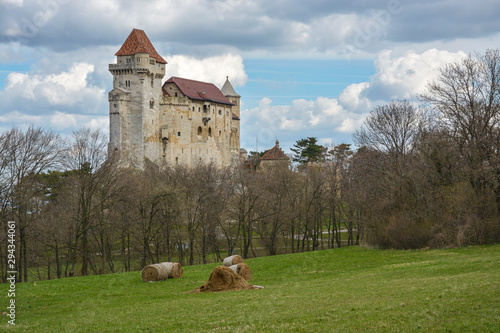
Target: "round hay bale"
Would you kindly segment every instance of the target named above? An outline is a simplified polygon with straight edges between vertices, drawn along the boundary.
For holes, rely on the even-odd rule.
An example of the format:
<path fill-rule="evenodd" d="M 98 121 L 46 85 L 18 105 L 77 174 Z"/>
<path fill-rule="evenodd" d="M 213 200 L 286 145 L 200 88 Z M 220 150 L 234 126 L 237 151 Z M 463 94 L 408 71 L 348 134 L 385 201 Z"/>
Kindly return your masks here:
<path fill-rule="evenodd" d="M 200 287 L 194 290 L 194 292 L 214 292 L 234 290 L 240 290 L 257 289 L 237 274 L 231 268 L 223 266 L 217 266 L 212 272 L 207 282 Z"/>
<path fill-rule="evenodd" d="M 232 255 L 232 256 L 225 258 L 223 262 L 223 266 L 229 267 L 230 266 L 238 264 L 244 262 L 242 257 L 238 255 Z"/>
<path fill-rule="evenodd" d="M 179 278 L 182 277 L 183 273 L 183 270 L 180 264 L 178 263 L 172 263 L 169 275 L 169 277 L 175 278 Z"/>
<path fill-rule="evenodd" d="M 168 278 L 168 272 L 167 267 L 161 264 L 153 264 L 144 267 L 141 273 L 143 281 L 149 282 L 150 281 L 160 281 L 164 280 Z"/>
<path fill-rule="evenodd" d="M 240 263 L 240 264 L 230 266 L 229 268 L 230 268 L 236 273 L 247 281 L 251 280 L 252 276 L 251 270 L 249 266 L 248 265 L 244 263 Z"/>
<path fill-rule="evenodd" d="M 181 266 L 179 263 L 169 262 L 164 262 L 162 263 L 149 265 L 144 267 L 141 273 L 143 280 L 147 282 L 152 281 L 161 281 L 166 279 L 170 277 L 174 278 L 178 278 L 182 277 L 183 271 Z"/>

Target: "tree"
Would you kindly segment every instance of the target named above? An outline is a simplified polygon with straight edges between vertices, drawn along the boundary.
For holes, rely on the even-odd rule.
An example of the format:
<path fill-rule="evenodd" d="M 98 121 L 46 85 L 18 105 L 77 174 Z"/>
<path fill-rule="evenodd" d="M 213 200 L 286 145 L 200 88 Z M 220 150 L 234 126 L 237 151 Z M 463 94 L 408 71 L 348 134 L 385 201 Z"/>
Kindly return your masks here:
<path fill-rule="evenodd" d="M 343 187 L 347 189 L 349 205 L 344 206 L 345 217 L 349 223 L 353 220 L 359 220 L 361 216 L 365 216 L 364 229 L 371 244 L 383 247 L 413 248 L 427 245 L 429 233 L 421 233 L 422 237 L 416 235 L 422 230 L 427 231 L 424 226 L 424 219 L 417 217 L 419 212 L 416 206 L 415 178 L 412 178 L 415 161 L 414 151 L 418 141 L 421 125 L 421 119 L 419 110 L 407 101 L 393 101 L 386 105 L 376 107 L 368 116 L 359 130 L 354 133 L 354 138 L 357 144 L 363 148 L 355 156 L 346 175 L 342 177 Z M 370 219 L 366 219 L 368 208 Z"/>
<path fill-rule="evenodd" d="M 294 162 L 299 162 L 300 164 L 304 164 L 308 162 L 317 162 L 322 161 L 326 152 L 326 148 L 318 144 L 317 143 L 317 138 L 313 137 L 309 137 L 307 138 L 298 140 L 291 149 L 294 153 L 293 158 L 292 158 Z"/>
<path fill-rule="evenodd" d="M 437 80 L 428 84 L 425 92 L 419 97 L 438 111 L 441 117 L 441 126 L 447 135 L 455 144 L 468 170 L 469 176 L 469 181 L 479 195 L 489 188 L 494 192 L 498 215 L 500 215 L 500 161 L 498 157 L 500 152 L 499 138 L 500 128 L 500 50 L 487 50 L 484 55 L 479 55 L 475 58 L 468 56 L 456 62 L 445 65 L 439 71 L 439 76 Z"/>
<path fill-rule="evenodd" d="M 419 115 L 416 107 L 404 99 L 403 101 L 393 101 L 386 105 L 376 107 L 368 116 L 359 130 L 355 131 L 354 136 L 356 143 L 360 146 L 364 146 L 382 152 L 386 152 L 393 156 L 405 156 L 412 150 L 414 141 L 418 132 L 418 127 Z"/>
<path fill-rule="evenodd" d="M 28 240 L 27 234 L 31 225 L 39 215 L 39 209 L 43 202 L 38 197 L 43 190 L 38 184 L 38 174 L 58 165 L 63 146 L 58 135 L 51 131 L 47 131 L 30 125 L 25 132 L 15 128 L 0 134 L 0 222 L 6 223 L 7 214 L 11 214 L 11 218 L 17 220 L 18 235 L 19 239 L 18 269 L 20 277 L 19 281 L 28 281 Z"/>
<path fill-rule="evenodd" d="M 358 145 L 381 153 L 377 156 L 384 158 L 372 166 L 380 171 L 380 180 L 387 180 L 381 188 L 392 191 L 392 195 L 400 204 L 402 199 L 404 180 L 407 175 L 407 171 L 411 158 L 410 154 L 414 147 L 417 136 L 419 132 L 419 114 L 417 108 L 405 100 L 403 101 L 393 101 L 386 105 L 376 107 L 368 116 L 359 130 L 355 131 L 354 135 L 354 139 Z"/>
<path fill-rule="evenodd" d="M 73 133 L 71 146 L 67 151 L 64 159 L 66 167 L 71 173 L 66 182 L 67 195 L 65 199 L 71 216 L 71 221 L 74 226 L 73 242 L 70 246 L 71 252 L 68 257 L 72 262 L 71 275 L 74 271 L 78 250 L 80 248 L 82 265 L 81 274 L 87 276 L 91 257 L 96 253 L 91 251 L 91 245 L 89 237 L 91 230 L 99 219 L 99 210 L 104 208 L 118 190 L 114 185 L 119 180 L 115 158 L 107 159 L 107 138 L 100 129 L 93 130 L 85 128 Z"/>

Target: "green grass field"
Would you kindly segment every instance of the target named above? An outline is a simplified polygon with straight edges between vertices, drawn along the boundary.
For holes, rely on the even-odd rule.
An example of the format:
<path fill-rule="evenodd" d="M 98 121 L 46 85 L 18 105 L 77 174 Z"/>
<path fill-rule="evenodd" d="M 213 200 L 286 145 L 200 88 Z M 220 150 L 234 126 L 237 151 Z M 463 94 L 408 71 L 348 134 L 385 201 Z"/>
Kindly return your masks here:
<path fill-rule="evenodd" d="M 8 317 L 1 315 L 0 331 L 39 332 L 143 332 L 147 331 L 174 332 L 226 331 L 233 332 L 500 332 L 500 245 L 455 249 L 408 251 L 382 250 L 354 247 L 250 259 L 245 262 L 252 268 L 253 278 L 251 283 L 264 286 L 264 289 L 215 293 L 195 294 L 188 292 L 205 283 L 216 264 L 190 266 L 184 267 L 184 277 L 153 283 L 142 282 L 139 272 L 72 278 L 16 284 L 16 326 L 7 325 Z M 8 301 L 6 284 L 1 284 L 0 289 L 2 312 L 6 311 Z"/>

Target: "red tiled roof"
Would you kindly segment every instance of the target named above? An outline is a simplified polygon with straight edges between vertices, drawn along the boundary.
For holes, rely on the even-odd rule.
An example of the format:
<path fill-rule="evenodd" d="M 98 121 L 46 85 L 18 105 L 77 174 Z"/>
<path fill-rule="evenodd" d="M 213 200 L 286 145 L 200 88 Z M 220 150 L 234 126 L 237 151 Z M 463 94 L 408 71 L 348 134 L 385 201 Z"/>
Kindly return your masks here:
<path fill-rule="evenodd" d="M 133 29 L 132 31 L 120 49 L 115 55 L 120 56 L 133 55 L 137 53 L 148 53 L 151 57 L 155 58 L 157 62 L 166 64 L 167 63 L 156 51 L 154 47 L 143 30 Z"/>
<path fill-rule="evenodd" d="M 289 157 L 285 154 L 281 148 L 279 148 L 279 144 L 277 140 L 276 145 L 267 152 L 259 159 L 264 160 L 289 160 Z"/>
<path fill-rule="evenodd" d="M 240 118 L 234 113 L 232 113 L 232 119 L 235 120 L 240 120 Z"/>
<path fill-rule="evenodd" d="M 193 100 L 199 100 L 210 101 L 223 104 L 233 105 L 224 95 L 214 84 L 198 81 L 192 80 L 176 77 L 172 77 L 166 81 L 165 80 L 164 86 L 169 83 L 173 83 L 180 89 L 182 93 L 188 97 Z"/>

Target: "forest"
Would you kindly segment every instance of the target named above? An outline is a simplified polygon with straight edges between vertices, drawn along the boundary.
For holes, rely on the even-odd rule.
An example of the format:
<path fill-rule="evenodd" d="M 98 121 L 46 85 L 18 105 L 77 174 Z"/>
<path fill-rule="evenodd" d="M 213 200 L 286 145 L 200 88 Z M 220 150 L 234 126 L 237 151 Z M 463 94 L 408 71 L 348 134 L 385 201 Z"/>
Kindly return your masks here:
<path fill-rule="evenodd" d="M 136 270 L 148 264 L 161 261 L 177 261 L 184 265 L 212 262 L 234 253 L 247 257 L 316 250 L 358 244 L 386 249 L 409 249 L 455 247 L 500 242 L 500 50 L 489 50 L 482 54 L 471 55 L 441 68 L 435 81 L 429 82 L 418 98 L 419 103 L 397 100 L 374 108 L 353 136 L 354 145 L 345 142 L 332 147 L 321 147 L 314 136 L 298 140 L 293 149 L 293 164 L 259 171 L 257 151 L 250 158 L 252 163 L 241 162 L 225 169 L 209 164 L 189 168 L 146 163 L 143 170 L 120 167 L 119 156 L 107 156 L 107 134 L 99 130 L 81 129 L 65 140 L 53 131 L 31 125 L 25 130 L 14 128 L 0 133 L 0 233 L 1 281 L 6 281 L 10 251 L 6 245 L 10 237 L 15 239 L 17 282 Z"/>

